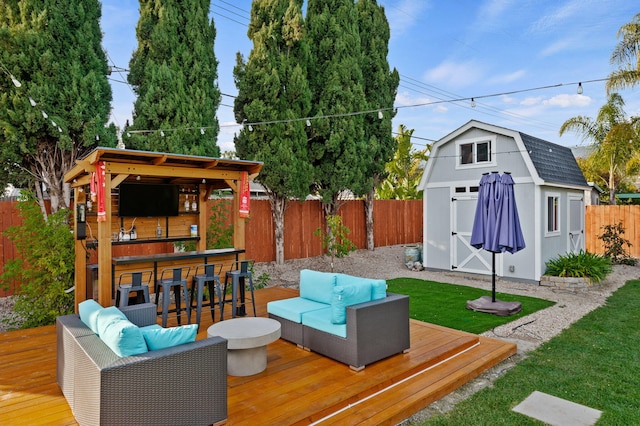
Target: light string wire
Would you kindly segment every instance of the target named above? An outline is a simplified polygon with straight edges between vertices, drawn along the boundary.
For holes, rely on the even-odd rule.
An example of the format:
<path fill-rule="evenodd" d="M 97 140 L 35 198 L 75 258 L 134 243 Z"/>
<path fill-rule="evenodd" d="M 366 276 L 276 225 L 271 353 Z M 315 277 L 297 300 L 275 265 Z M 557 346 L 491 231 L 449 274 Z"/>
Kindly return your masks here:
<path fill-rule="evenodd" d="M 17 88 L 21 90 L 22 84 L 8 69 L 0 60 L 0 67 L 5 74 L 10 78 L 13 84 Z M 59 133 L 63 132 L 62 128 L 52 119 L 49 118 L 49 114 L 43 109 L 40 108 L 41 115 L 44 119 L 49 121 L 57 129 Z M 40 104 L 35 101 L 32 97 L 27 95 L 29 102 L 33 108 L 35 108 Z"/>
<path fill-rule="evenodd" d="M 462 97 L 451 99 L 444 99 L 408 105 L 401 105 L 344 113 L 330 114 L 315 116 L 311 116 L 289 119 L 257 121 L 229 124 L 221 124 L 217 127 L 229 127 L 246 126 L 252 131 L 253 127 L 284 123 L 301 122 L 299 121 L 308 122 L 315 120 L 348 117 L 369 114 L 376 114 L 380 115 L 383 111 L 393 111 L 401 109 L 421 107 L 447 103 L 453 103 L 495 97 L 548 89 L 604 81 L 609 80 L 606 78 L 584 80 L 579 82 L 561 83 L 503 92 L 476 96 Z M 207 130 L 215 127 L 213 126 L 186 126 L 188 127 L 136 130 L 129 130 L 127 134 L 146 134 L 164 132 L 196 130 L 194 129 Z"/>

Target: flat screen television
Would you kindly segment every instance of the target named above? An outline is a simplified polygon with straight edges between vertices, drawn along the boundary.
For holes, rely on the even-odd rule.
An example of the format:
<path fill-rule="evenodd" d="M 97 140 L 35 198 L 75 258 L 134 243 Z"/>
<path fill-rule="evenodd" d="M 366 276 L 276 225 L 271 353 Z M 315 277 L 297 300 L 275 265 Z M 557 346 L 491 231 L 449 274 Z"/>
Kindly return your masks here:
<path fill-rule="evenodd" d="M 167 184 L 149 184 L 123 183 L 119 185 L 119 191 L 118 214 L 122 217 L 150 217 L 177 216 L 179 213 L 179 189 L 177 185 Z"/>

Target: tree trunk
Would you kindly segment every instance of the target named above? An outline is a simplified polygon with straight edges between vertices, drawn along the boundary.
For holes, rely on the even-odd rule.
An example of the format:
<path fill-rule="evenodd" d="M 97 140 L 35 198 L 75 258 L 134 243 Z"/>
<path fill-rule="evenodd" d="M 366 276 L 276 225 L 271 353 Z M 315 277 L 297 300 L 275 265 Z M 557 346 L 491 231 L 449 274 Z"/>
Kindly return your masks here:
<path fill-rule="evenodd" d="M 615 167 L 611 165 L 609 172 L 609 204 L 612 205 L 616 205 L 616 199 L 615 194 L 616 190 L 615 183 L 615 177 L 614 175 L 615 171 Z"/>
<path fill-rule="evenodd" d="M 367 250 L 373 251 L 375 249 L 374 232 L 374 218 L 373 214 L 374 206 L 374 198 L 375 188 L 372 187 L 371 191 L 365 195 L 364 200 L 364 208 L 366 220 L 366 246 Z"/>
<path fill-rule="evenodd" d="M 276 254 L 276 264 L 280 265 L 284 264 L 284 222 L 285 212 L 287 205 L 287 198 L 276 194 L 270 193 L 269 197 L 274 225 L 274 231 Z"/>

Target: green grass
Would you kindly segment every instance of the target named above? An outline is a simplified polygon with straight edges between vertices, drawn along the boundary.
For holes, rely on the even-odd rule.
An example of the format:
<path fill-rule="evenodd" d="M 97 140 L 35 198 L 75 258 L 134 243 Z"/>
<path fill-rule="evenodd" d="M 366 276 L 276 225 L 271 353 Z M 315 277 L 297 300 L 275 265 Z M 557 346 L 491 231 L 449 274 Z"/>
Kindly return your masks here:
<path fill-rule="evenodd" d="M 493 388 L 486 388 L 458 404 L 451 412 L 428 419 L 423 425 L 539 425 L 540 423 L 510 410 L 536 390 L 603 411 L 598 426 L 640 424 L 640 313 L 640 280 L 628 281 L 608 299 L 605 305 L 593 311 L 557 336 L 541 346 L 494 383 Z"/>
<path fill-rule="evenodd" d="M 436 282 L 410 278 L 398 278 L 387 281 L 389 292 L 410 295 L 410 317 L 422 321 L 472 333 L 478 334 L 555 304 L 555 302 L 523 296 L 496 293 L 496 298 L 503 301 L 516 301 L 522 303 L 522 310 L 519 314 L 503 317 L 466 309 L 466 301 L 477 299 L 482 296 L 491 296 L 491 292 L 471 287 Z"/>

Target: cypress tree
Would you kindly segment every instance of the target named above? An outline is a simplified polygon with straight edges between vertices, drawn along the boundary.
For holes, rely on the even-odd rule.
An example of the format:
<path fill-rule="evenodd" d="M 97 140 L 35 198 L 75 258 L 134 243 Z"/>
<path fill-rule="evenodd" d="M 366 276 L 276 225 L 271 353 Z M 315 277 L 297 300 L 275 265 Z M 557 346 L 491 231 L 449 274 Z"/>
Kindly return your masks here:
<path fill-rule="evenodd" d="M 97 145 L 96 135 L 101 145 L 115 146 L 115 128 L 105 128 L 110 108 L 111 90 L 107 80 L 107 62 L 101 46 L 102 35 L 99 24 L 102 9 L 98 0 L 67 0 L 63 6 L 56 0 L 0 0 L 0 59 L 3 69 L 0 85 L 0 183 L 3 187 L 9 182 L 17 186 L 33 186 L 42 204 L 44 187 L 48 190 L 53 211 L 69 206 L 70 196 L 69 186 L 63 183 L 64 174 L 75 164 L 75 160 Z M 15 77 L 22 85 L 17 88 L 11 81 L 7 73 Z"/>
<path fill-rule="evenodd" d="M 379 116 L 375 114 L 368 114 L 364 116 L 365 124 L 364 128 L 365 138 L 371 151 L 368 174 L 372 179 L 371 186 L 364 198 L 365 204 L 367 248 L 372 251 L 375 246 L 373 231 L 374 227 L 373 218 L 373 205 L 375 188 L 385 177 L 385 166 L 393 157 L 396 144 L 392 134 L 392 120 L 395 115 L 393 107 L 399 81 L 399 75 L 396 69 L 391 72 L 387 59 L 390 29 L 382 6 L 377 5 L 376 0 L 358 0 L 357 5 L 359 29 L 362 55 L 361 60 L 361 66 L 364 79 L 364 90 L 368 110 L 379 109 Z"/>
<path fill-rule="evenodd" d="M 306 124 L 304 120 L 294 120 L 309 115 L 311 96 L 307 80 L 307 63 L 309 59 L 309 50 L 305 41 L 302 13 L 302 0 L 255 0 L 252 5 L 248 36 L 254 43 L 246 63 L 238 53 L 234 76 L 239 92 L 234 105 L 236 121 L 250 123 L 242 128 L 235 142 L 237 155 L 241 158 L 263 161 L 264 165 L 256 180 L 263 184 L 269 197 L 273 216 L 276 247 L 276 263 L 284 263 L 284 214 L 289 198 L 305 199 L 311 183 L 312 173 L 307 150 Z M 268 125 L 252 124 L 260 122 L 276 122 Z"/>
<path fill-rule="evenodd" d="M 124 138 L 126 145 L 137 149 L 217 157 L 221 154 L 216 143 L 219 128 L 215 114 L 220 101 L 220 93 L 215 83 L 217 76 L 217 63 L 214 53 L 215 30 L 213 21 L 208 18 L 210 0 L 140 0 L 140 16 L 136 30 L 138 45 L 129 64 L 130 70 L 128 79 L 138 96 L 134 105 L 133 124 L 126 129 L 131 138 Z"/>
<path fill-rule="evenodd" d="M 366 110 L 365 88 L 361 67 L 361 46 L 356 7 L 352 0 L 309 0 L 306 19 L 308 42 L 311 47 L 311 60 L 308 74 L 312 93 L 312 115 L 317 117 L 309 128 L 309 155 L 314 168 L 315 189 L 322 198 L 323 210 L 326 215 L 335 215 L 340 205 L 339 195 L 348 189 L 357 197 L 370 191 L 372 183 L 369 173 L 369 165 L 373 157 L 365 136 L 363 115 L 341 115 Z"/>

